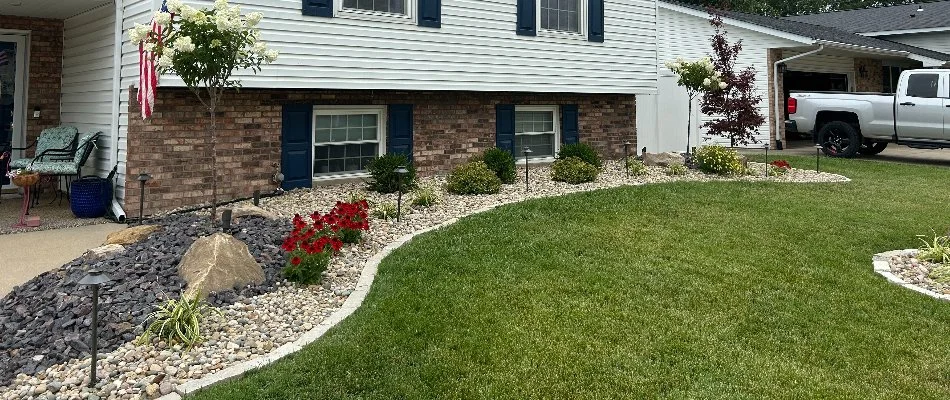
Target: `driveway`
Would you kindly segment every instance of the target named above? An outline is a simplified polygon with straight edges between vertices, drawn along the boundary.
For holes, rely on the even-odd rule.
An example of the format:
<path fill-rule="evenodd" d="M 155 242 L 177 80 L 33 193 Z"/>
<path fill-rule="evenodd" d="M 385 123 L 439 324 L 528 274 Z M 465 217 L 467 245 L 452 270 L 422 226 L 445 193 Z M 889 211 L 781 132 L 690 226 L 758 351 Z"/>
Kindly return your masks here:
<path fill-rule="evenodd" d="M 927 150 L 921 149 L 913 149 L 906 146 L 899 146 L 891 143 L 883 152 L 877 155 L 869 156 L 863 156 L 859 155 L 857 158 L 862 159 L 897 162 L 915 164 L 924 164 L 950 166 L 950 149 Z M 785 150 L 777 151 L 770 151 L 770 155 L 775 154 L 803 155 L 814 156 L 816 151 L 813 146 L 809 141 L 793 141 L 788 144 Z"/>

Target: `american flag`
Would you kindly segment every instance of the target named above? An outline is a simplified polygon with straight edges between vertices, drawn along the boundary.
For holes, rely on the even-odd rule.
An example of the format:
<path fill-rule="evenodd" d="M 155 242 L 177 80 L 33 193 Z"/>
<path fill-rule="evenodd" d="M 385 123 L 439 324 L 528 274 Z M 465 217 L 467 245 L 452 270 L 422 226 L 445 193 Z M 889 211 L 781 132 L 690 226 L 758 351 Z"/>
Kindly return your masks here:
<path fill-rule="evenodd" d="M 152 52 L 145 51 L 144 44 L 140 44 L 139 50 L 140 70 L 138 101 L 141 107 L 142 118 L 146 119 L 150 117 L 154 106 L 155 94 L 158 84 L 158 74 L 156 68 L 156 58 Z M 157 38 L 160 43 L 162 39 L 163 29 L 153 18 L 151 25 L 151 31 Z M 168 12 L 166 1 L 163 1 L 160 11 L 164 12 Z"/>
<path fill-rule="evenodd" d="M 0 66 L 7 65 L 10 61 L 10 52 L 7 50 L 2 50 L 4 51 L 0 51 Z"/>

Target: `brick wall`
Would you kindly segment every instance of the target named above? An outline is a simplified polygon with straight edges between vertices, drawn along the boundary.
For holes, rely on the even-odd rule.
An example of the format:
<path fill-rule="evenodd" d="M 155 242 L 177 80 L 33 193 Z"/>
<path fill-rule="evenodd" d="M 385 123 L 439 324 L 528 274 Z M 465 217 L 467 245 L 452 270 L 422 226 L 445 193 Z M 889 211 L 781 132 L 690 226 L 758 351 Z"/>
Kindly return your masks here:
<path fill-rule="evenodd" d="M 26 121 L 27 143 L 32 142 L 43 129 L 60 125 L 61 78 L 62 74 L 63 46 L 63 20 L 0 15 L 0 29 L 6 29 L 30 31 L 29 75 L 28 80 L 28 97 L 25 109 L 27 116 Z M 36 108 L 40 110 L 40 118 L 33 118 L 33 112 Z M 31 150 L 28 155 L 33 155 Z"/>
<path fill-rule="evenodd" d="M 414 104 L 414 162 L 420 174 L 427 175 L 447 171 L 495 143 L 495 104 L 544 105 L 578 104 L 580 140 L 595 146 L 606 158 L 622 157 L 624 141 L 636 142 L 635 97 L 630 95 L 542 94 L 479 92 L 334 91 L 325 90 L 287 91 L 248 89 L 227 94 L 217 115 L 218 124 L 219 200 L 247 196 L 256 189 L 273 190 L 270 178 L 274 171 L 272 164 L 281 160 L 281 106 L 288 103 L 311 103 L 317 105 L 359 105 Z M 147 122 L 138 118 L 136 92 L 132 90 L 128 140 L 126 209 L 130 216 L 138 214 L 139 188 L 136 176 L 143 171 L 153 175 L 146 196 L 146 214 L 210 201 L 210 146 L 206 139 L 209 119 L 191 93 L 184 89 L 159 89 L 154 116 Z"/>
<path fill-rule="evenodd" d="M 883 89 L 883 74 L 882 61 L 878 59 L 854 58 L 855 80 L 855 90 L 859 92 L 881 92 Z"/>
<path fill-rule="evenodd" d="M 782 58 L 783 53 L 781 49 L 769 49 L 767 53 L 768 83 L 768 94 L 769 114 L 766 120 L 769 122 L 770 142 L 771 149 L 777 148 L 775 127 L 776 121 L 776 114 L 775 110 L 785 108 L 785 100 L 783 82 L 783 77 L 781 74 L 778 79 L 779 85 L 778 89 L 774 87 L 774 77 L 775 73 L 774 63 Z M 781 138 L 786 139 L 785 132 L 784 120 L 780 126 Z M 778 104 L 776 104 L 775 97 L 776 89 L 780 94 Z"/>

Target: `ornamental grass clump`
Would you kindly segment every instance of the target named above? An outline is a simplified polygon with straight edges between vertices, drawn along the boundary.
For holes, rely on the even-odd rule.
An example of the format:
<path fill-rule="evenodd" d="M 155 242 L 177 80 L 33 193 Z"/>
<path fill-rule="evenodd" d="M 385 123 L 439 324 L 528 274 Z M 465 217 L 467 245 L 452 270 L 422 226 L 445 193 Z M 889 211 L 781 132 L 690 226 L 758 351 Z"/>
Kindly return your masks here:
<path fill-rule="evenodd" d="M 372 211 L 373 218 L 387 220 L 396 218 L 399 212 L 399 210 L 396 203 L 391 202 L 385 202 L 376 204 Z"/>
<path fill-rule="evenodd" d="M 686 175 L 687 169 L 684 165 L 678 164 L 671 164 L 666 168 L 665 173 L 669 176 L 681 176 Z"/>
<path fill-rule="evenodd" d="M 387 154 L 376 158 L 369 162 L 367 166 L 367 170 L 371 177 L 368 183 L 369 189 L 381 193 L 394 193 L 400 190 L 405 194 L 415 188 L 416 184 L 416 172 L 414 167 L 409 161 L 408 156 L 401 154 Z M 396 171 L 399 167 L 404 167 L 409 171 L 402 178 Z"/>
<path fill-rule="evenodd" d="M 454 168 L 448 178 L 446 188 L 451 193 L 465 195 L 490 194 L 498 193 L 502 182 L 488 167 L 483 161 L 471 161 Z"/>
<path fill-rule="evenodd" d="M 742 174 L 743 170 L 742 161 L 737 151 L 717 145 L 705 146 L 697 150 L 695 156 L 695 160 L 700 170 L 706 173 L 722 175 L 737 175 Z"/>
<path fill-rule="evenodd" d="M 950 264 L 950 237 L 946 236 L 939 236 L 934 232 L 933 238 L 931 241 L 925 240 L 923 235 L 918 235 L 919 240 L 924 244 L 919 249 L 917 256 L 918 259 L 929 262 L 945 264 Z"/>
<path fill-rule="evenodd" d="M 355 243 L 361 239 L 362 232 L 369 229 L 367 210 L 369 204 L 365 200 L 354 203 L 338 202 L 334 208 L 326 214 L 315 212 L 309 216 L 309 224 L 299 213 L 292 219 L 293 229 L 281 246 L 288 256 L 288 261 L 284 269 L 284 276 L 290 281 L 305 284 L 318 284 L 333 255 L 341 250 L 344 242 Z"/>
<path fill-rule="evenodd" d="M 211 306 L 205 301 L 197 297 L 183 297 L 176 299 L 168 299 L 157 306 L 155 311 L 146 317 L 147 326 L 138 341 L 143 344 L 148 343 L 153 335 L 170 344 L 183 344 L 188 350 L 204 340 L 200 330 L 200 322 L 211 313 L 221 314 L 219 310 Z"/>
<path fill-rule="evenodd" d="M 648 171 L 646 165 L 640 160 L 634 159 L 630 158 L 632 159 L 627 159 L 626 167 L 630 174 L 636 176 L 645 175 Z"/>
<path fill-rule="evenodd" d="M 602 167 L 602 162 L 598 153 L 589 145 L 585 143 L 577 143 L 573 144 L 567 144 L 562 146 L 558 153 L 556 158 L 559 160 L 564 160 L 573 157 L 579 158 L 586 163 L 599 169 Z"/>
<path fill-rule="evenodd" d="M 564 182 L 571 184 L 577 184 L 595 181 L 600 170 L 595 166 L 577 157 L 569 157 L 567 158 L 558 160 L 553 163 L 551 169 L 551 179 L 555 181 Z"/>
<path fill-rule="evenodd" d="M 420 207 L 429 207 L 436 204 L 440 201 L 440 197 L 435 188 L 431 186 L 423 186 L 413 191 L 413 198 L 411 204 Z"/>
<path fill-rule="evenodd" d="M 511 153 L 505 150 L 496 147 L 492 147 L 485 150 L 482 154 L 472 157 L 471 161 L 483 161 L 489 169 L 494 172 L 496 176 L 500 179 L 502 183 L 511 184 L 515 182 L 516 178 L 516 172 L 515 159 Z"/>

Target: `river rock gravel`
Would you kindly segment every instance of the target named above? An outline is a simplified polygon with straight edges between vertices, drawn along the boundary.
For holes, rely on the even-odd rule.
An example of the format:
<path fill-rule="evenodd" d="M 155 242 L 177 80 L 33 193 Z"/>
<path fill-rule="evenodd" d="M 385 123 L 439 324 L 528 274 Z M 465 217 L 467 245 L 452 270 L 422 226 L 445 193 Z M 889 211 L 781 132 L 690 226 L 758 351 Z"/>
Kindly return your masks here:
<path fill-rule="evenodd" d="M 906 250 L 892 256 L 887 260 L 892 273 L 900 278 L 905 282 L 936 293 L 946 295 L 950 295 L 950 284 L 935 281 L 931 278 L 930 274 L 936 269 L 944 266 L 941 264 L 933 263 L 917 259 L 917 250 Z"/>
<path fill-rule="evenodd" d="M 207 219 L 207 210 L 166 216 L 160 222 L 164 230 L 110 260 L 96 266 L 122 278 L 105 290 L 106 305 L 102 325 L 113 331 L 100 357 L 99 377 L 103 377 L 95 388 L 87 388 L 90 360 L 81 343 L 86 341 L 89 326 L 86 294 L 74 286 L 85 267 L 79 260 L 39 277 L 17 289 L 0 302 L 0 345 L 0 357 L 17 362 L 13 368 L 4 368 L 0 399 L 153 398 L 173 391 L 176 386 L 268 352 L 285 343 L 292 342 L 336 311 L 353 291 L 366 261 L 388 244 L 405 235 L 490 206 L 535 198 L 628 185 L 683 181 L 848 182 L 846 176 L 795 169 L 779 177 L 748 176 L 734 177 L 713 176 L 690 170 L 683 176 L 667 176 L 663 168 L 649 167 L 644 175 L 626 177 L 621 162 L 607 162 L 596 182 L 574 185 L 551 181 L 547 165 L 529 166 L 529 187 L 526 192 L 523 167 L 519 168 L 518 181 L 491 195 L 461 196 L 444 193 L 445 176 L 420 178 L 420 185 L 434 187 L 442 196 L 438 204 L 427 208 L 409 207 L 413 194 L 403 195 L 404 216 L 401 221 L 372 219 L 361 243 L 345 246 L 341 254 L 333 258 L 321 285 L 299 286 L 286 282 L 279 275 L 285 259 L 277 245 L 289 229 L 289 217 L 330 209 L 335 202 L 362 195 L 372 204 L 395 203 L 397 195 L 368 192 L 361 182 L 290 191 L 282 196 L 262 199 L 260 206 L 283 219 L 275 220 L 252 218 L 237 224 L 235 237 L 247 242 L 253 255 L 264 265 L 268 280 L 262 285 L 216 294 L 209 298 L 223 313 L 201 322 L 208 340 L 189 350 L 155 340 L 142 346 L 132 341 L 141 331 L 140 323 L 158 300 L 162 291 L 177 294 L 182 284 L 175 271 L 178 260 L 196 236 L 209 233 L 200 222 Z M 42 330 L 68 324 L 69 329 L 51 336 L 43 336 Z M 30 345 L 16 350 L 9 347 L 18 342 L 7 338 L 12 336 Z M 127 297 L 137 299 L 119 308 L 115 305 Z M 79 311 L 64 312 L 65 318 L 52 317 L 66 309 Z M 752 169 L 762 170 L 763 164 L 749 163 Z M 38 339 L 24 339 L 35 334 Z"/>

